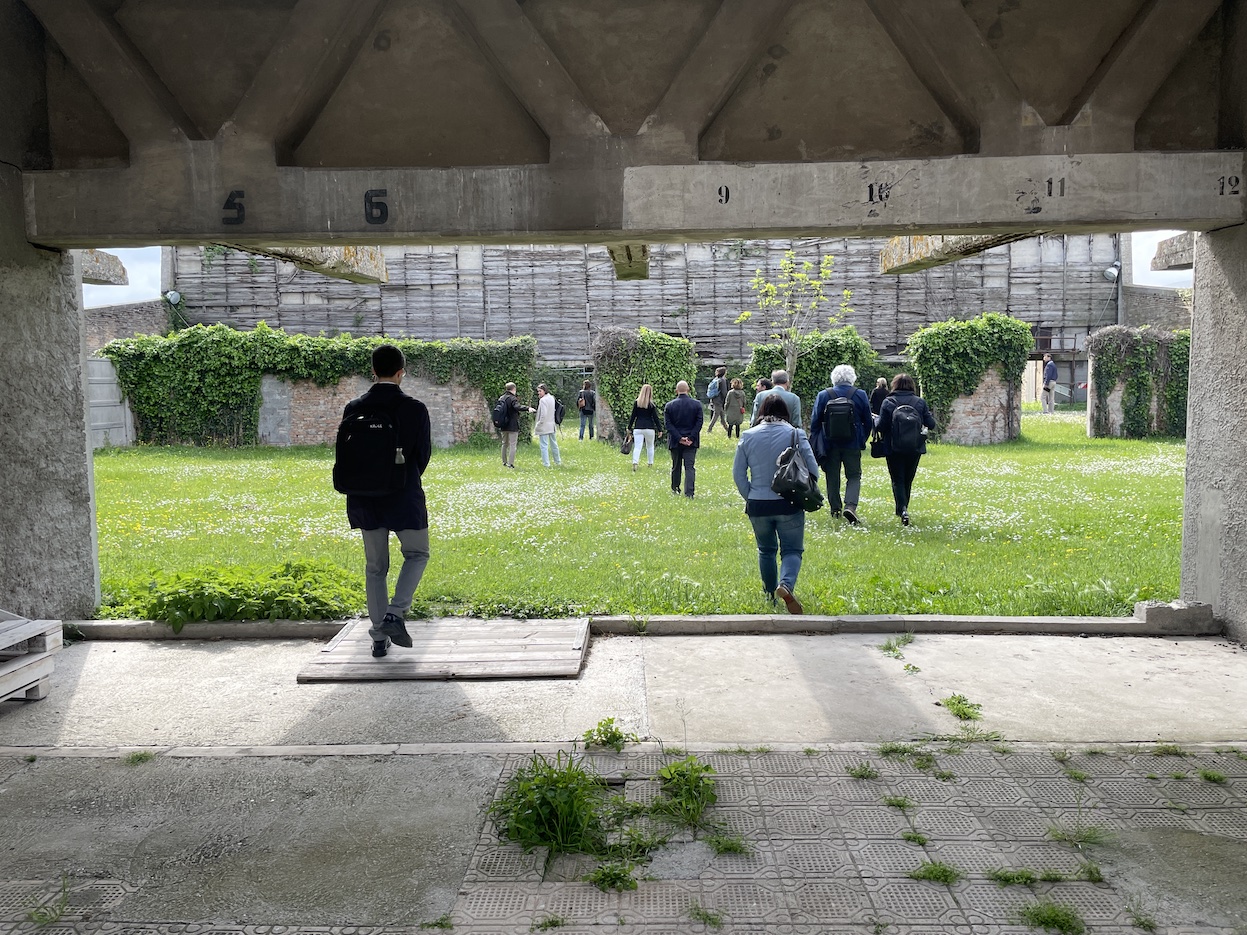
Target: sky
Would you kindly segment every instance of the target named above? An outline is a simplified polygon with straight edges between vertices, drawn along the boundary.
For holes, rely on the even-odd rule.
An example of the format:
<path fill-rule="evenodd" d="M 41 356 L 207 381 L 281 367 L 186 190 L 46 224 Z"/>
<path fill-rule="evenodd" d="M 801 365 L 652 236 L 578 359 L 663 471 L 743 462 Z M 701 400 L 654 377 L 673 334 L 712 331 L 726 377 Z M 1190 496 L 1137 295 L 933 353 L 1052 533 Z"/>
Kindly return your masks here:
<path fill-rule="evenodd" d="M 160 282 L 160 247 L 107 250 L 120 258 L 127 271 L 130 285 L 122 287 L 84 285 L 84 299 L 86 307 L 125 304 L 159 298 Z M 1167 230 L 1133 234 L 1132 251 L 1135 283 L 1142 285 L 1166 286 L 1178 288 L 1190 288 L 1192 284 L 1191 270 L 1167 272 L 1151 272 L 1150 264 L 1158 242 L 1179 232 Z"/>

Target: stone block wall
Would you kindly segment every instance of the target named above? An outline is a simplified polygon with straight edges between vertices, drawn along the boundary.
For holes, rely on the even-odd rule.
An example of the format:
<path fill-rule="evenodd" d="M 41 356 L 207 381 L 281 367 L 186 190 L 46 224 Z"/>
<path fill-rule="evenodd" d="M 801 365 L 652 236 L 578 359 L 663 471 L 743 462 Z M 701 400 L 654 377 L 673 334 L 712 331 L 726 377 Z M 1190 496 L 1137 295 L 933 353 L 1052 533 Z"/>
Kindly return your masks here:
<path fill-rule="evenodd" d="M 85 309 L 85 327 L 88 354 L 92 354 L 114 339 L 132 337 L 139 334 L 165 334 L 169 328 L 168 309 L 162 300 Z"/>
<path fill-rule="evenodd" d="M 345 404 L 365 392 L 371 383 L 370 379 L 361 376 L 349 377 L 332 386 L 319 386 L 311 381 L 289 382 L 270 375 L 262 377 L 259 440 L 261 444 L 277 446 L 333 444 Z M 468 440 L 474 431 L 492 431 L 489 409 L 479 388 L 456 383 L 440 384 L 407 375 L 402 384 L 404 391 L 424 402 L 429 411 L 433 444 L 437 447 L 448 447 Z"/>
<path fill-rule="evenodd" d="M 953 401 L 949 423 L 940 441 L 966 445 L 980 445 L 1001 443 L 1018 437 L 1020 433 L 1021 415 L 1021 392 L 1010 388 L 1003 379 L 999 366 L 993 366 L 987 371 L 975 392 L 968 396 L 962 396 Z"/>

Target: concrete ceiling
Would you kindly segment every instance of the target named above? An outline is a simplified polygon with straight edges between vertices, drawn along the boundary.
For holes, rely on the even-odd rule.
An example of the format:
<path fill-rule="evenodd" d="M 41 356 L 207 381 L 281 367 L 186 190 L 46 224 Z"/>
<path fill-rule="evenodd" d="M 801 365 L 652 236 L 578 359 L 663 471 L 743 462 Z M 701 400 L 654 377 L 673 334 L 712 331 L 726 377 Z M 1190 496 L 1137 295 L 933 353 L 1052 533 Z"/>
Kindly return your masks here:
<path fill-rule="evenodd" d="M 34 15 L 45 95 L 33 128 L 42 145 L 25 148 L 28 233 L 35 242 L 61 247 L 143 241 L 320 242 L 332 240 L 575 239 L 622 241 L 806 229 L 868 234 L 1014 228 L 1034 220 L 1005 208 L 1015 191 L 1051 177 L 1135 194 L 1141 181 L 1158 185 L 1155 199 L 1136 198 L 1120 211 L 1052 203 L 1045 229 L 1159 226 L 1215 227 L 1242 221 L 1241 195 L 1204 199 L 1215 178 L 1242 177 L 1245 0 L 803 0 L 24 0 L 5 0 L 11 16 Z M 710 183 L 718 163 L 805 167 L 784 177 L 792 192 L 834 180 L 822 222 L 783 215 L 783 193 L 770 213 L 737 214 L 730 195 L 720 218 L 702 217 L 701 204 L 654 214 L 626 194 L 643 184 L 672 204 L 688 200 L 692 178 Z M 871 179 L 888 187 L 921 181 L 924 208 L 888 219 Z M 1078 176 L 1089 155 L 1174 153 L 1170 160 L 1113 162 L 1113 180 L 1100 169 Z M 952 210 L 953 188 L 978 172 L 982 181 Z M 247 215 L 236 225 L 223 205 L 239 190 Z M 659 167 L 698 168 L 671 174 L 652 187 Z M 388 217 L 380 223 L 372 203 L 384 200 Z"/>

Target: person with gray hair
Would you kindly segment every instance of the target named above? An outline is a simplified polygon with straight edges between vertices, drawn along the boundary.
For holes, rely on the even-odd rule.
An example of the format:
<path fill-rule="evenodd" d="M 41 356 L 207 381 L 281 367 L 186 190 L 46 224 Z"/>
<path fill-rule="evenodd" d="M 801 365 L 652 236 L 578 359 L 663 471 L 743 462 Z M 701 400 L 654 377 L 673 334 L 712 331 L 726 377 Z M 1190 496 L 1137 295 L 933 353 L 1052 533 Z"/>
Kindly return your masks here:
<path fill-rule="evenodd" d="M 832 385 L 819 393 L 815 400 L 810 435 L 811 446 L 825 475 L 828 502 L 833 516 L 842 515 L 851 524 L 856 524 L 861 484 L 861 456 L 874 425 L 870 402 L 864 391 L 855 387 L 857 376 L 855 369 L 850 364 L 840 364 L 833 369 L 830 377 Z M 840 472 L 843 466 L 845 482 L 843 501 L 840 490 Z"/>
<path fill-rule="evenodd" d="M 774 370 L 771 376 L 772 388 L 759 393 L 755 398 L 754 402 L 752 422 L 756 424 L 762 403 L 769 395 L 776 395 L 783 399 L 788 408 L 790 417 L 790 423 L 797 428 L 802 428 L 802 406 L 800 397 L 790 391 L 789 386 L 791 378 L 787 370 Z"/>

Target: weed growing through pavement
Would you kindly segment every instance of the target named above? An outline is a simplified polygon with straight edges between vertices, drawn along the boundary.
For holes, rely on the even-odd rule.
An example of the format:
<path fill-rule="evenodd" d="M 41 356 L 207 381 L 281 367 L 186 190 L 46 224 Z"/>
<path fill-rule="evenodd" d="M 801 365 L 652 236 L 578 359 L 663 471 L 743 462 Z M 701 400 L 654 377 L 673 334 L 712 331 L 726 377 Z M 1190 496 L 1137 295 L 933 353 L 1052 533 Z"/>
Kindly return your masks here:
<path fill-rule="evenodd" d="M 1140 898 L 1131 895 L 1126 901 L 1126 911 L 1133 926 L 1146 932 L 1153 933 L 1157 931 L 1158 925 L 1151 911 L 1145 908 Z"/>
<path fill-rule="evenodd" d="M 717 801 L 713 767 L 700 761 L 694 754 L 683 759 L 666 765 L 659 769 L 656 775 L 660 782 L 662 795 L 652 806 L 654 812 L 668 817 L 683 825 L 692 827 L 700 824 L 705 810 Z"/>
<path fill-rule="evenodd" d="M 1182 771 L 1175 771 L 1170 773 L 1170 778 L 1176 780 L 1186 780 L 1188 777 L 1186 772 Z"/>
<path fill-rule="evenodd" d="M 871 780 L 878 779 L 880 775 L 879 771 L 871 764 L 867 762 L 862 762 L 852 766 L 847 769 L 847 773 L 850 777 L 861 780 Z"/>
<path fill-rule="evenodd" d="M 951 885 L 959 881 L 962 877 L 961 872 L 951 865 L 937 861 L 923 861 L 918 868 L 910 872 L 908 876 L 913 879 L 940 883 L 946 885 Z"/>
<path fill-rule="evenodd" d="M 911 829 L 901 833 L 901 839 L 919 846 L 925 846 L 928 842 L 928 837 L 921 833 Z"/>
<path fill-rule="evenodd" d="M 1042 871 L 1039 878 L 1043 882 L 1063 882 L 1066 878 L 1063 874 L 1058 871 L 1049 868 L 1048 870 Z"/>
<path fill-rule="evenodd" d="M 59 895 L 27 911 L 26 918 L 37 926 L 42 927 L 59 921 L 65 913 L 68 903 L 69 881 L 67 875 L 62 875 L 61 887 Z"/>
<path fill-rule="evenodd" d="M 1064 775 L 1073 782 L 1081 783 L 1085 783 L 1089 777 L 1088 774 L 1080 770 L 1071 768 L 1067 768 L 1064 772 Z"/>
<path fill-rule="evenodd" d="M 419 929 L 453 930 L 454 926 L 450 914 L 446 913 L 436 919 L 419 923 Z"/>
<path fill-rule="evenodd" d="M 909 811 L 916 807 L 916 802 L 906 796 L 894 796 L 891 795 L 883 797 L 882 801 L 886 806 L 895 808 L 907 815 Z"/>
<path fill-rule="evenodd" d="M 691 918 L 708 926 L 715 929 L 723 928 L 724 916 L 721 912 L 703 907 L 699 904 L 695 903 L 690 906 L 688 911 Z"/>
<path fill-rule="evenodd" d="M 501 796 L 490 805 L 489 814 L 502 837 L 520 844 L 526 850 L 543 846 L 555 852 L 603 853 L 606 837 L 601 813 L 605 795 L 605 786 L 601 778 L 585 769 L 573 756 L 560 751 L 553 761 L 537 753 L 510 778 Z"/>
<path fill-rule="evenodd" d="M 955 717 L 964 721 L 981 720 L 981 704 L 971 702 L 963 694 L 954 694 L 938 702 Z"/>
<path fill-rule="evenodd" d="M 921 751 L 921 746 L 916 744 L 900 742 L 889 741 L 880 744 L 877 751 L 880 756 L 887 758 L 903 759 Z"/>
<path fill-rule="evenodd" d="M 25 762 L 30 763 L 36 762 L 37 756 L 32 754 L 28 755 L 24 758 Z"/>
<path fill-rule="evenodd" d="M 627 743 L 634 743 L 639 741 L 639 737 L 634 733 L 624 731 L 617 725 L 614 717 L 608 717 L 599 721 L 597 725 L 584 733 L 583 738 L 586 746 L 598 746 L 612 749 L 616 752 L 620 752 Z"/>
<path fill-rule="evenodd" d="M 614 889 L 619 891 L 636 890 L 638 885 L 632 873 L 634 865 L 627 862 L 612 862 L 604 862 L 583 878 L 604 892 Z"/>
<path fill-rule="evenodd" d="M 913 642 L 915 634 L 911 631 L 907 631 L 899 636 L 889 638 L 882 644 L 878 647 L 884 654 L 892 658 L 899 659 L 904 659 L 902 649 Z"/>
<path fill-rule="evenodd" d="M 1223 784 L 1228 780 L 1226 775 L 1216 771 L 1208 769 L 1200 769 L 1199 774 L 1204 781 L 1215 784 Z"/>
<path fill-rule="evenodd" d="M 142 751 L 133 751 L 129 753 L 124 757 L 124 761 L 127 765 L 134 766 L 140 765 L 151 761 L 156 758 L 155 752 L 148 750 Z"/>
<path fill-rule="evenodd" d="M 1034 928 L 1039 928 L 1062 935 L 1085 935 L 1087 930 L 1084 922 L 1075 908 L 1064 904 L 1057 903 L 1049 899 L 1045 899 L 1020 907 L 1015 913 L 1015 920 Z"/>
<path fill-rule="evenodd" d="M 817 748 L 811 747 L 804 747 L 803 750 L 803 754 L 808 757 L 818 756 L 822 751 Z"/>
<path fill-rule="evenodd" d="M 530 925 L 529 932 L 544 932 L 553 930 L 570 924 L 571 920 L 566 917 L 554 914 L 546 916 L 539 920 L 536 920 Z"/>
<path fill-rule="evenodd" d="M 1074 824 L 1069 827 L 1063 827 L 1058 825 L 1050 827 L 1047 833 L 1050 838 L 1057 841 L 1070 844 L 1080 849 L 1085 846 L 1101 844 L 1109 840 L 1111 834 L 1104 828 L 1086 823 L 1083 817 L 1083 793 L 1079 789 L 1076 800 L 1076 815 Z"/>
<path fill-rule="evenodd" d="M 943 782 L 948 782 L 953 780 L 957 777 L 954 772 L 949 770 L 935 770 L 932 775 L 937 780 Z"/>
<path fill-rule="evenodd" d="M 1185 757 L 1188 755 L 1179 745 L 1172 743 L 1162 743 L 1156 745 L 1152 751 L 1152 755 L 1158 757 L 1162 756 Z"/>
<path fill-rule="evenodd" d="M 1016 885 L 1031 887 L 1039 880 L 1035 872 L 1027 869 L 1015 869 L 999 868 L 987 871 L 988 878 L 994 881 L 1001 887 Z"/>
<path fill-rule="evenodd" d="M 740 834 L 717 832 L 707 835 L 704 839 L 705 843 L 713 850 L 716 855 L 730 854 L 747 854 L 752 852 L 752 848 Z"/>
<path fill-rule="evenodd" d="M 1099 865 L 1090 861 L 1082 861 L 1079 865 L 1074 875 L 1074 879 L 1097 884 L 1105 882 Z"/>
<path fill-rule="evenodd" d="M 912 766 L 920 771 L 925 772 L 932 770 L 936 765 L 936 759 L 931 753 L 924 751 L 914 755 L 911 759 Z"/>
<path fill-rule="evenodd" d="M 903 667 L 903 671 L 910 675 L 915 674 L 921 671 L 920 667 L 909 663 L 906 663 Z"/>
<path fill-rule="evenodd" d="M 1068 762 L 1072 757 L 1070 750 L 1058 750 L 1052 752 L 1053 759 L 1060 763 Z"/>

